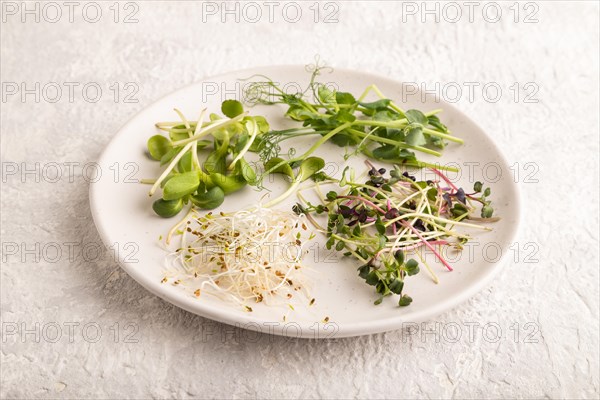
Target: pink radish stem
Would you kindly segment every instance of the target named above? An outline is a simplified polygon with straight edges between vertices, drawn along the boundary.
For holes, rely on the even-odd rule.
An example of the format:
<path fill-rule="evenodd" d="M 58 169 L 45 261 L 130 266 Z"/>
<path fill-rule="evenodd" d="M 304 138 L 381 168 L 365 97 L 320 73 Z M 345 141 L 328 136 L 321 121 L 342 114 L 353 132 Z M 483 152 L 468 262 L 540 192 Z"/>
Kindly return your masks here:
<path fill-rule="evenodd" d="M 338 198 L 342 198 L 349 199 L 357 200 L 361 201 L 366 204 L 372 207 L 382 214 L 385 214 L 385 211 L 383 210 L 375 204 L 370 201 L 365 199 L 358 196 L 338 196 Z"/>
<path fill-rule="evenodd" d="M 404 222 L 401 224 L 410 229 L 418 236 L 429 249 L 433 252 L 449 271 L 453 271 L 453 269 L 443 258 L 435 249 L 430 243 L 425 240 L 418 230 L 408 223 Z"/>
<path fill-rule="evenodd" d="M 435 168 L 431 168 L 431 170 L 441 178 L 455 191 L 459 190 L 458 189 L 444 174 Z"/>

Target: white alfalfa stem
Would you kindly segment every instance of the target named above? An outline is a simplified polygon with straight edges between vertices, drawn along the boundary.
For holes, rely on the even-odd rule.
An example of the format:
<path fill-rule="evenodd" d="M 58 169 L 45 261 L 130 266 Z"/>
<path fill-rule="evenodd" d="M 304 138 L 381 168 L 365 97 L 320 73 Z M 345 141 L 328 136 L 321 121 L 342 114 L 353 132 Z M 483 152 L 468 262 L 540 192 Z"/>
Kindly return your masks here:
<path fill-rule="evenodd" d="M 174 146 L 178 146 L 188 144 L 197 141 L 202 137 L 206 136 L 211 133 L 215 131 L 228 125 L 232 124 L 241 120 L 247 115 L 247 111 L 233 118 L 227 119 L 219 120 L 201 129 L 193 136 L 187 139 L 176 141 L 171 144 Z M 202 125 L 198 124 L 197 127 Z"/>
<path fill-rule="evenodd" d="M 165 179 L 175 166 L 177 163 L 183 156 L 192 146 L 194 142 L 187 144 L 174 158 L 169 165 L 156 181 L 149 192 L 149 196 L 153 195 L 160 185 L 161 182 Z"/>
<path fill-rule="evenodd" d="M 178 228 L 187 221 L 192 214 L 195 208 L 191 207 L 190 208 L 184 217 L 170 229 L 166 237 L 165 243 L 168 245 L 170 244 L 171 238 Z"/>
<path fill-rule="evenodd" d="M 245 146 L 229 165 L 228 170 L 233 170 L 236 164 L 245 154 L 249 150 L 259 131 L 258 127 L 256 123 L 252 118 L 246 123 L 247 129 L 252 131 L 249 139 Z"/>

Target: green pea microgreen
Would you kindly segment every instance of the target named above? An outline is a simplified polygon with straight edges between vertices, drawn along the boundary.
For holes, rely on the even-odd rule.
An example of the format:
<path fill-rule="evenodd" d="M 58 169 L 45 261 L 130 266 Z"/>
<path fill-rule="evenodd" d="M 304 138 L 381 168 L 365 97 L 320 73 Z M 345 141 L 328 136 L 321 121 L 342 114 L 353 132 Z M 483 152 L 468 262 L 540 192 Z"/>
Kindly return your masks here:
<path fill-rule="evenodd" d="M 361 153 L 376 160 L 420 168 L 433 165 L 417 159 L 416 152 L 440 156 L 440 151 L 446 146 L 445 141 L 463 143 L 462 139 L 452 135 L 436 115 L 440 110 L 425 112 L 413 109 L 404 111 L 391 100 L 385 97 L 375 85 L 368 86 L 358 99 L 350 93 L 332 90 L 317 81 L 317 77 L 328 67 L 317 65 L 312 68 L 310 83 L 304 91 L 290 94 L 271 79 L 250 83 L 246 89 L 246 98 L 252 98 L 255 102 L 268 105 L 283 104 L 288 107 L 285 115 L 293 120 L 302 122 L 302 127 L 283 130 L 271 130 L 262 139 L 259 153 L 264 162 L 279 156 L 282 141 L 308 135 L 320 135 L 326 139 L 319 144 L 329 141 L 343 147 L 356 147 L 350 154 Z M 380 98 L 369 102 L 364 100 L 372 91 Z M 454 167 L 442 167 L 446 170 L 457 171 Z"/>

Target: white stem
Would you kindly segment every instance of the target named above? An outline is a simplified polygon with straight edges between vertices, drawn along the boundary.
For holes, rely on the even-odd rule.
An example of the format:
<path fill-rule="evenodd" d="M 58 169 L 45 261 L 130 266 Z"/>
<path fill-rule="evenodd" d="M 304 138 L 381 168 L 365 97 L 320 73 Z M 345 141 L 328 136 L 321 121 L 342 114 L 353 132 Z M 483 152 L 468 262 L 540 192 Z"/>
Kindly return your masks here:
<path fill-rule="evenodd" d="M 198 133 L 202 126 L 205 116 L 207 110 L 205 107 L 201 112 L 198 121 L 194 135 L 196 135 Z M 199 158 L 198 160 L 197 146 L 197 142 L 194 142 L 192 157 L 193 157 L 193 161 L 197 168 L 199 169 L 201 168 Z"/>
<path fill-rule="evenodd" d="M 184 217 L 176 224 L 171 228 L 167 235 L 165 242 L 169 246 L 170 242 L 172 236 L 181 225 L 187 221 L 193 212 L 193 207 L 190 207 L 190 208 Z"/>
<path fill-rule="evenodd" d="M 207 135 L 221 128 L 239 121 L 244 118 L 247 113 L 247 111 L 233 118 L 227 119 L 219 120 L 203 128 L 193 136 L 188 139 L 173 142 L 172 145 L 177 146 L 183 145 L 194 142 Z M 196 126 L 201 126 L 200 124 Z"/>
<path fill-rule="evenodd" d="M 149 196 L 153 195 L 160 185 L 160 184 L 167 176 L 170 173 L 177 163 L 183 156 L 192 146 L 193 142 L 187 144 L 174 158 L 169 165 L 156 181 L 150 191 Z"/>
<path fill-rule="evenodd" d="M 281 195 L 267 203 L 262 206 L 265 208 L 269 208 L 279 203 L 284 200 L 295 191 L 295 190 L 301 182 L 301 174 L 300 172 L 287 190 Z"/>
<path fill-rule="evenodd" d="M 197 142 L 194 142 L 192 148 L 192 161 L 194 165 L 198 168 L 200 167 L 199 162 L 197 154 Z M 177 113 L 184 123 L 186 129 L 191 129 L 190 123 L 188 121 L 185 117 L 177 108 L 173 110 Z M 187 133 L 189 137 L 193 136 L 192 132 L 191 131 Z M 203 116 L 203 111 L 200 117 L 201 119 Z"/>
<path fill-rule="evenodd" d="M 384 226 L 388 226 L 395 222 L 411 217 L 420 217 L 426 220 L 430 219 L 455 225 L 463 226 L 490 231 L 493 229 L 483 226 L 456 221 L 427 214 L 417 213 L 408 213 L 410 214 L 405 214 L 401 216 L 387 222 Z"/>

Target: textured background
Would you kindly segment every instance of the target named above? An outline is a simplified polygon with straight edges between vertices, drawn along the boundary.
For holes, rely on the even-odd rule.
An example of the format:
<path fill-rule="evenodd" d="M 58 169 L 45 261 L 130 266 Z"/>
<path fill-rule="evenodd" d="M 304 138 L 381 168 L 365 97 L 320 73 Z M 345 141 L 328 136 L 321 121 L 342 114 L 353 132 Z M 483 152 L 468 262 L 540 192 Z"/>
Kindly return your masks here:
<path fill-rule="evenodd" d="M 1 283 L 2 338 L 0 394 L 2 398 L 163 398 L 167 397 L 222 398 L 398 398 L 599 397 L 598 156 L 598 74 L 598 3 L 533 2 L 528 5 L 503 3 L 501 20 L 493 24 L 482 16 L 483 4 L 475 8 L 471 23 L 464 3 L 460 22 L 445 21 L 441 3 L 439 24 L 432 15 L 424 15 L 422 2 L 402 5 L 398 2 L 323 2 L 316 24 L 313 2 L 302 3 L 302 19 L 292 24 L 293 8 L 284 17 L 280 3 L 270 23 L 265 3 L 261 20 L 253 24 L 254 10 L 241 8 L 239 23 L 232 14 L 222 23 L 221 3 L 159 2 L 121 3 L 116 23 L 113 2 L 101 3 L 102 17 L 96 24 L 82 18 L 83 2 L 75 10 L 71 24 L 65 5 L 61 21 L 51 23 L 56 11 L 48 8 L 37 23 L 32 15 L 22 15 L 21 3 L 2 2 L 1 57 L 2 254 Z M 464 304 L 415 330 L 328 341 L 300 340 L 250 334 L 186 313 L 152 296 L 121 271 L 108 250 L 98 251 L 101 242 L 91 220 L 83 164 L 94 161 L 115 132 L 130 116 L 164 94 L 212 74 L 254 65 L 310 63 L 317 53 L 332 66 L 362 69 L 433 88 L 454 82 L 465 90 L 456 104 L 491 134 L 514 166 L 523 193 L 525 210 L 521 233 L 501 276 L 488 288 Z M 96 104 L 82 97 L 81 88 L 92 81 L 102 87 L 102 96 Z M 481 86 L 492 81 L 504 89 L 496 103 L 483 98 Z M 23 82 L 30 88 L 40 82 L 40 98 L 9 94 Z M 63 87 L 62 97 L 52 104 L 55 95 L 48 83 L 55 82 Z M 71 102 L 64 84 L 69 82 L 79 83 Z M 480 83 L 472 98 L 466 95 L 468 82 Z M 138 22 L 123 24 L 123 17 L 133 11 Z M 134 104 L 122 97 L 137 87 Z M 338 8 L 330 24 L 322 20 Z M 55 162 L 64 169 L 56 180 Z M 115 100 L 112 88 L 120 87 L 120 97 Z M 446 17 L 454 18 L 456 10 L 446 9 Z M 87 8 L 87 18 L 94 18 L 94 10 Z M 519 98 L 510 87 L 517 82 Z M 70 175 L 65 163 L 75 163 Z M 487 9 L 490 20 L 495 9 Z"/>

